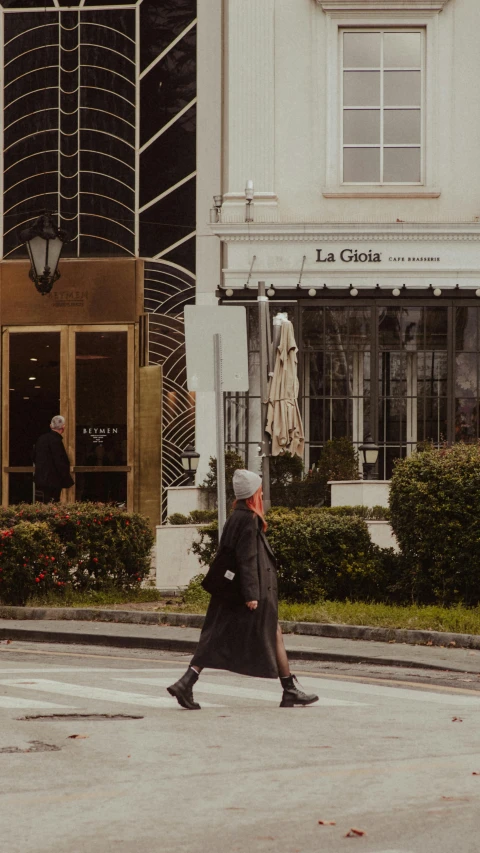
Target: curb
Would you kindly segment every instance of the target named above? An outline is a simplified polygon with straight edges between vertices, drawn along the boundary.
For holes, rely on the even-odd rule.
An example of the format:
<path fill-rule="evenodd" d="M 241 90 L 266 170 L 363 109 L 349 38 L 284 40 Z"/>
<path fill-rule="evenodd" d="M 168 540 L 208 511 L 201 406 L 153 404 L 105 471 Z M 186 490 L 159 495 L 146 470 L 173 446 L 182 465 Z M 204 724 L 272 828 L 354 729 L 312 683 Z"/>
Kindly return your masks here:
<path fill-rule="evenodd" d="M 71 645 L 91 645 L 107 647 L 168 651 L 193 654 L 197 646 L 197 640 L 185 640 L 174 638 L 135 637 L 83 632 L 79 633 L 22 628 L 0 628 L 0 640 L 16 640 L 26 642 L 60 643 Z M 403 659 L 378 657 L 361 654 L 346 654 L 334 652 L 322 652 L 310 649 L 294 648 L 288 650 L 290 660 L 305 661 L 320 661 L 358 664 L 365 663 L 411 669 L 458 672 L 466 671 L 445 665 L 437 665 Z"/>
<path fill-rule="evenodd" d="M 462 648 L 480 650 L 480 635 L 476 635 L 420 630 L 385 628 L 326 623 L 281 621 L 282 633 L 337 639 L 364 640 L 380 642 Z M 0 619 L 110 622 L 128 624 L 202 628 L 204 620 L 204 615 L 195 614 L 143 611 L 123 611 L 87 608 L 44 608 L 0 606 Z"/>

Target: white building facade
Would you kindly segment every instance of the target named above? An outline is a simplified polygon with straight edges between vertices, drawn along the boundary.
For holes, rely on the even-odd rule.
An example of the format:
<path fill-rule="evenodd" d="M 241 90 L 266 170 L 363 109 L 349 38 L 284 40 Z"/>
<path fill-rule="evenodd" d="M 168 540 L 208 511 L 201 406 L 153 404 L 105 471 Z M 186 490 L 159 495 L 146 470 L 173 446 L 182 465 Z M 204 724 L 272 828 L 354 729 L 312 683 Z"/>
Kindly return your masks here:
<path fill-rule="evenodd" d="M 396 459 L 410 454 L 420 441 L 471 441 L 479 438 L 480 370 L 480 115 L 475 96 L 480 76 L 480 57 L 474 35 L 480 28 L 480 2 L 474 0 L 198 0 L 198 95 L 197 302 L 247 305 L 251 367 L 250 393 L 227 400 L 227 444 L 241 452 L 250 468 L 258 465 L 258 443 L 261 434 L 256 313 L 258 281 L 266 282 L 272 312 L 286 311 L 294 323 L 299 353 L 302 410 L 306 437 L 305 468 L 315 465 L 327 440 L 347 436 L 358 446 L 369 432 L 380 446 L 378 477 L 389 479 Z M 201 472 L 215 453 L 213 411 L 209 395 L 197 395 L 197 447 L 201 454 Z M 253 181 L 253 203 L 246 205 L 245 185 Z M 217 223 L 210 213 L 214 195 L 219 195 Z"/>

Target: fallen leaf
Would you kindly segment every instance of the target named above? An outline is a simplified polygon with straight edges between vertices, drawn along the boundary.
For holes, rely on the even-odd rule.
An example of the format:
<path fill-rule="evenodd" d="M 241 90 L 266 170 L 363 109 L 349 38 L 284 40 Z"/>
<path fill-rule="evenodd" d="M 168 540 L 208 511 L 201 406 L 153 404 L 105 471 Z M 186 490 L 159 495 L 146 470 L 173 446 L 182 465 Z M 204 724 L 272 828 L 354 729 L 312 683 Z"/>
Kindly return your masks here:
<path fill-rule="evenodd" d="M 344 837 L 358 837 L 365 836 L 366 832 L 362 830 L 354 828 L 351 828 L 346 834 Z"/>
<path fill-rule="evenodd" d="M 450 641 L 448 645 L 451 646 L 456 646 L 456 641 L 452 641 L 454 640 Z"/>
<path fill-rule="evenodd" d="M 474 771 L 473 770 L 472 775 L 476 776 L 480 776 L 480 772 L 478 771 Z"/>
<path fill-rule="evenodd" d="M 68 739 L 85 739 L 89 738 L 89 735 L 83 734 L 75 734 L 68 736 L 67 740 Z"/>
<path fill-rule="evenodd" d="M 452 722 L 458 721 L 459 722 L 463 722 L 463 719 L 462 718 L 454 717 L 452 718 Z"/>
<path fill-rule="evenodd" d="M 433 641 L 429 640 L 426 644 L 428 646 L 433 646 Z"/>
<path fill-rule="evenodd" d="M 325 825 L 323 826 L 329 825 L 333 826 L 336 825 L 336 821 L 332 821 L 318 820 L 318 824 L 321 825 Z"/>
<path fill-rule="evenodd" d="M 127 755 L 127 758 L 130 758 L 131 756 L 132 755 Z"/>

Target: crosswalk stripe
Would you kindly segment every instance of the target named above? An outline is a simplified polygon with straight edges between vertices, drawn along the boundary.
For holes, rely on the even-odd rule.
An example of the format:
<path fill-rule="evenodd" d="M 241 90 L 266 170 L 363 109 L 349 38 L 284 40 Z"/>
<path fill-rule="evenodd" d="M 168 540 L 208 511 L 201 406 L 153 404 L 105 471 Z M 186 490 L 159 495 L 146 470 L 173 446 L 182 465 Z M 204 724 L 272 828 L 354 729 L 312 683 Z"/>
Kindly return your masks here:
<path fill-rule="evenodd" d="M 34 690 L 46 693 L 54 693 L 74 697 L 87 699 L 113 702 L 140 706 L 160 708 L 165 707 L 172 707 L 172 699 L 168 697 L 157 697 L 140 694 L 73 684 L 45 679 L 37 679 L 31 684 L 22 684 L 19 679 L 1 679 L 0 684 L 27 690 Z M 204 703 L 204 707 L 224 707 L 216 704 Z"/>
<path fill-rule="evenodd" d="M 419 689 L 381 686 L 356 682 L 343 682 L 322 678 L 321 683 L 327 689 L 335 692 L 364 695 L 368 698 L 376 696 L 387 698 L 404 699 L 434 704 L 473 707 L 480 707 L 480 694 L 476 696 L 455 695 L 422 691 L 420 683 Z M 319 689 L 320 683 L 318 679 L 302 676 L 301 682 L 304 687 Z"/>
<path fill-rule="evenodd" d="M 195 694 L 199 693 L 212 694 L 221 696 L 266 701 L 279 702 L 281 698 L 281 689 L 277 690 L 276 692 L 222 684 L 213 684 L 202 679 L 199 679 L 194 688 Z M 137 678 L 124 677 L 122 678 L 114 678 L 115 681 L 119 681 L 153 686 L 158 687 L 168 687 L 172 682 L 172 677 L 168 678 Z M 366 706 L 366 702 L 358 702 L 320 696 L 318 702 L 314 704 L 316 707 L 335 706 Z"/>
<path fill-rule="evenodd" d="M 43 701 L 9 696 L 0 696 L 0 708 L 10 709 L 14 708 L 21 709 L 47 709 L 70 708 L 71 706 L 62 705 L 45 701 Z"/>

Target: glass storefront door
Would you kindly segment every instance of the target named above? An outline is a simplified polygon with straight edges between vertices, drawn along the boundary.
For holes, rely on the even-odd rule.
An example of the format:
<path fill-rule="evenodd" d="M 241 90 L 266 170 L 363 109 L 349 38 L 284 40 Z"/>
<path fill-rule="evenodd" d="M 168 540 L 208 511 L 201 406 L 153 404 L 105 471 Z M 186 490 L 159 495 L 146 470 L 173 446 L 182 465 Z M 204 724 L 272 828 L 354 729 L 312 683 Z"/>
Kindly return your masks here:
<path fill-rule="evenodd" d="M 40 435 L 48 430 L 52 415 L 61 414 L 66 417 L 65 446 L 72 464 L 75 486 L 62 494 L 65 499 L 71 501 L 99 501 L 125 505 L 132 508 L 133 499 L 133 326 L 86 326 L 37 329 L 9 328 L 4 330 L 3 360 L 3 386 L 8 389 L 8 398 L 4 395 L 3 440 L 3 503 L 31 502 L 35 495 L 33 481 L 33 446 Z"/>

